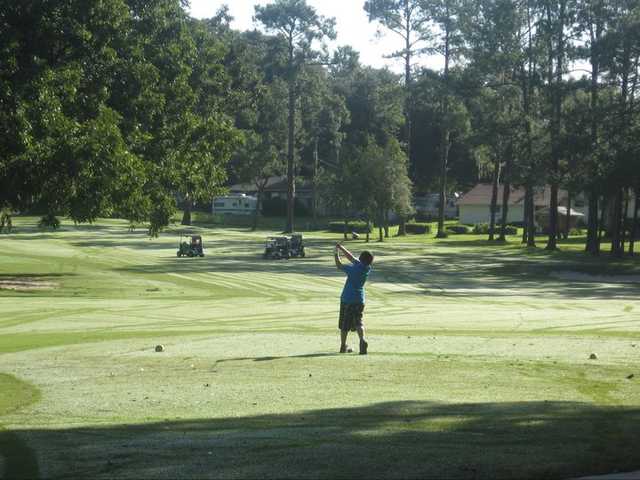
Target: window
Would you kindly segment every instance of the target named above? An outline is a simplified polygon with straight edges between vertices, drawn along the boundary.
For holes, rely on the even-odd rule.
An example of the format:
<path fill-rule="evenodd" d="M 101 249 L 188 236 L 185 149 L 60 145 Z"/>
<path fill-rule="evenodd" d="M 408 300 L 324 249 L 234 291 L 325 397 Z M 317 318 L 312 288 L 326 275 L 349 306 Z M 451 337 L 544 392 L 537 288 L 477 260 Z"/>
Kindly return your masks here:
<path fill-rule="evenodd" d="M 225 206 L 224 202 L 214 202 L 214 208 L 224 208 Z"/>

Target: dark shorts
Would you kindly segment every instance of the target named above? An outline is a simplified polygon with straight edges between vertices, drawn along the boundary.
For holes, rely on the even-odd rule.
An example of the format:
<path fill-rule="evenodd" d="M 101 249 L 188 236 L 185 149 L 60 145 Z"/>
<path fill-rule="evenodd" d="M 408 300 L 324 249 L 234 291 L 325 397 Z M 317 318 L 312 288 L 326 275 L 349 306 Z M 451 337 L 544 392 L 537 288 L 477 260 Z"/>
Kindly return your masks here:
<path fill-rule="evenodd" d="M 363 313 L 365 305 L 360 303 L 354 304 L 349 304 L 341 303 L 340 306 L 339 325 L 339 329 L 343 331 L 356 331 L 358 327 L 363 327 Z"/>

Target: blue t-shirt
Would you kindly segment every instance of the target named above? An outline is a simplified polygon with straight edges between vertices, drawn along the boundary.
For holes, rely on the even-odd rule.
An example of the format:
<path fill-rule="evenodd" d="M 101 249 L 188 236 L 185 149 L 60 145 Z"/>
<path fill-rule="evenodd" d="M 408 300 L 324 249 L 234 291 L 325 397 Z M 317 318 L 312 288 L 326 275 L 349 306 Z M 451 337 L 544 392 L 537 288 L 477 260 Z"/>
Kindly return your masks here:
<path fill-rule="evenodd" d="M 341 297 L 341 302 L 348 304 L 365 303 L 365 294 L 364 285 L 371 270 L 371 266 L 366 265 L 356 259 L 353 264 L 344 266 L 344 270 L 347 276 L 347 279 L 344 286 Z"/>

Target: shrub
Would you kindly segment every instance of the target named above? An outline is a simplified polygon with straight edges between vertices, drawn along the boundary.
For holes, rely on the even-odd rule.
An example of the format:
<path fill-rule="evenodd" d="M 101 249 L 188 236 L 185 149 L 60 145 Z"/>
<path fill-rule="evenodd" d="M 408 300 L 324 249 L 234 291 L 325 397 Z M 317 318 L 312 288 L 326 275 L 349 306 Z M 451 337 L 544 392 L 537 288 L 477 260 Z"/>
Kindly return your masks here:
<path fill-rule="evenodd" d="M 369 232 L 370 234 L 372 231 L 371 224 L 367 230 L 367 223 L 363 221 L 349 221 L 347 225 L 347 232 L 365 233 Z M 339 233 L 344 233 L 344 221 L 335 221 L 329 223 L 328 228 L 330 232 Z"/>
<path fill-rule="evenodd" d="M 416 213 L 415 217 L 414 217 L 416 222 L 418 223 L 423 222 L 430 222 L 434 220 L 436 218 L 432 215 L 427 213 Z"/>
<path fill-rule="evenodd" d="M 453 226 L 449 226 L 445 229 L 447 233 L 454 234 L 468 234 L 472 232 L 472 228 L 466 225 L 451 225 Z"/>
<path fill-rule="evenodd" d="M 60 227 L 60 221 L 55 215 L 51 214 L 46 214 L 48 215 L 43 216 L 37 225 L 42 229 L 49 228 L 56 230 Z"/>
<path fill-rule="evenodd" d="M 583 230 L 582 230 L 579 228 L 571 228 L 569 234 L 571 236 L 580 236 L 584 234 Z"/>
<path fill-rule="evenodd" d="M 476 224 L 473 228 L 473 233 L 478 234 L 489 234 L 489 224 L 485 223 L 480 224 Z M 507 225 L 505 229 L 505 235 L 518 235 L 518 228 L 513 225 Z M 494 234 L 499 235 L 501 231 L 501 226 L 497 224 L 494 228 Z"/>
<path fill-rule="evenodd" d="M 426 223 L 422 223 L 412 222 L 405 225 L 407 233 L 418 234 L 426 234 L 431 233 L 431 226 Z"/>
<path fill-rule="evenodd" d="M 263 199 L 262 206 L 262 214 L 266 217 L 279 217 L 287 215 L 287 200 L 282 198 Z M 296 216 L 309 216 L 309 209 L 302 203 L 296 199 L 294 205 L 294 212 Z"/>

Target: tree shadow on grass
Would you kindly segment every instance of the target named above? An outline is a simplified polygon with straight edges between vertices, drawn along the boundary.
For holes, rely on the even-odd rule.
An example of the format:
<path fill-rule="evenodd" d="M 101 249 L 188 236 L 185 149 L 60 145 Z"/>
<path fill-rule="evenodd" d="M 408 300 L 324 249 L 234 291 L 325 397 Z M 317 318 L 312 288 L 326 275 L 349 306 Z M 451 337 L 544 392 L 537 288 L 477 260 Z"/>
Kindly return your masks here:
<path fill-rule="evenodd" d="M 490 295 L 495 297 L 536 296 L 573 299 L 596 298 L 609 299 L 614 298 L 623 299 L 636 298 L 640 292 L 640 284 L 617 282 L 615 275 L 638 273 L 634 266 L 626 268 L 596 260 L 588 261 L 579 261 L 571 257 L 547 255 L 542 257 L 525 255 L 517 250 L 479 251 L 474 249 L 449 251 L 436 248 L 420 253 L 413 253 L 409 256 L 397 247 L 390 247 L 382 255 L 378 255 L 371 278 L 371 284 L 410 284 L 418 288 L 395 290 L 397 294 L 433 294 L 464 298 Z M 297 274 L 310 277 L 341 277 L 342 273 L 338 272 L 329 258 L 329 249 L 326 244 L 319 243 L 306 258 L 274 261 L 262 259 L 259 253 L 255 255 L 228 254 L 216 255 L 209 249 L 205 258 L 192 259 L 158 258 L 152 263 L 144 263 L 119 267 L 118 271 L 145 274 L 179 273 L 183 274 L 206 273 L 237 273 Z M 571 273 L 575 272 L 594 275 L 613 274 L 609 280 L 583 278 L 574 280 L 568 280 L 554 276 L 560 272 Z M 251 251 L 251 242 L 242 243 Z M 228 242 L 220 241 L 222 249 Z"/>
<path fill-rule="evenodd" d="M 155 422 L 142 424 L 55 429 L 34 429 L 0 433 L 0 452 L 5 458 L 6 478 L 34 471 L 33 459 L 38 458 L 40 475 L 50 478 L 80 477 L 91 478 L 482 478 L 567 478 L 591 474 L 640 469 L 640 431 L 637 427 L 640 416 L 639 408 L 604 407 L 572 402 L 535 402 L 448 404 L 413 401 L 397 401 L 357 407 L 326 409 L 295 413 Z M 22 443 L 8 442 L 9 435 L 18 435 Z"/>
<path fill-rule="evenodd" d="M 493 297 L 514 297 L 521 296 L 578 299 L 582 298 L 623 299 L 636 299 L 640 293 L 640 283 L 622 280 L 617 276 L 638 273 L 634 267 L 625 269 L 599 261 L 584 262 L 562 257 L 532 257 L 520 255 L 517 251 L 485 253 L 472 250 L 468 251 L 442 252 L 437 250 L 396 261 L 391 265 L 379 265 L 376 270 L 393 282 L 413 283 L 418 289 L 411 292 L 394 292 L 400 293 L 427 294 L 463 298 L 489 294 Z"/>

